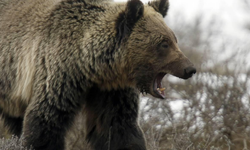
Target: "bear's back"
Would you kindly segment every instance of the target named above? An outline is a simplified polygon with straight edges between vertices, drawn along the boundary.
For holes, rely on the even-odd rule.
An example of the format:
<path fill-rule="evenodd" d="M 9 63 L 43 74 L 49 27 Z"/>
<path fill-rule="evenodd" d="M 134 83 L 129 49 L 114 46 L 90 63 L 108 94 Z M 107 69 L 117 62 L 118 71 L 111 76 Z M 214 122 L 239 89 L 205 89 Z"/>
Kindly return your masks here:
<path fill-rule="evenodd" d="M 1 7 L 0 16 L 0 27 L 1 29 L 5 27 L 5 31 L 8 32 L 8 26 L 2 26 L 5 25 L 11 24 L 11 26 L 15 26 L 19 28 L 20 31 L 20 24 L 24 24 L 29 25 L 39 20 L 36 19 L 41 19 L 45 17 L 56 5 L 57 4 L 61 2 L 61 0 L 41 0 L 37 1 L 31 0 L 21 0 L 23 1 L 15 0 L 0 0 L 0 9 Z"/>

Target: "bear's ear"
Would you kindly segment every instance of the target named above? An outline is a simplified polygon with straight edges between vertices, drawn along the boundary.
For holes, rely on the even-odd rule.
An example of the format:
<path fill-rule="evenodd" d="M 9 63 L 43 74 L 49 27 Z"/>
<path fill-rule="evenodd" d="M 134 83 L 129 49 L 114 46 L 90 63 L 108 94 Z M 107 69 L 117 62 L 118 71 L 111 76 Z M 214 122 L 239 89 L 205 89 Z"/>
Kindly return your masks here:
<path fill-rule="evenodd" d="M 126 9 L 125 11 L 125 15 L 126 19 L 125 17 L 126 23 L 127 25 L 132 28 L 137 21 L 143 16 L 144 7 L 143 3 L 139 0 L 129 0 L 127 3 Z"/>
<path fill-rule="evenodd" d="M 144 6 L 142 2 L 139 0 L 130 0 L 127 2 L 126 9 L 122 12 L 120 13 L 118 18 L 117 21 L 116 26 L 118 31 L 117 34 L 118 39 L 119 43 L 126 37 L 129 36 L 133 28 L 136 23 L 143 15 L 144 10 Z"/>
<path fill-rule="evenodd" d="M 167 0 L 154 0 L 156 1 L 152 1 L 147 4 L 155 9 L 155 11 L 156 11 L 160 13 L 164 18 L 167 14 L 167 12 L 169 8 L 169 1 Z"/>

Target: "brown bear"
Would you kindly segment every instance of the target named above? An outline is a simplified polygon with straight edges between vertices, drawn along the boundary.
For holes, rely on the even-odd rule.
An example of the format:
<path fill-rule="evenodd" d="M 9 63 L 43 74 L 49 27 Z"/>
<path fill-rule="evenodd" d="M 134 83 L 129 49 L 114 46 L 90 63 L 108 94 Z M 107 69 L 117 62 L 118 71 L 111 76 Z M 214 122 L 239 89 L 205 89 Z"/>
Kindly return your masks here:
<path fill-rule="evenodd" d="M 192 64 L 178 48 L 176 37 L 169 27 L 165 24 L 163 18 L 167 13 L 169 5 L 168 0 L 156 0 L 144 5 L 140 0 L 130 0 L 125 3 L 116 3 L 108 1 L 62 0 L 0 0 L 0 112 L 5 125 L 9 128 L 12 133 L 23 137 L 25 146 L 32 145 L 35 150 L 64 150 L 64 138 L 74 119 L 81 109 L 85 107 L 87 139 L 94 150 L 146 150 L 145 140 L 138 123 L 138 108 L 139 92 L 148 93 L 157 98 L 165 98 L 164 89 L 161 84 L 162 79 L 167 73 L 183 79 L 189 79 L 196 71 Z"/>

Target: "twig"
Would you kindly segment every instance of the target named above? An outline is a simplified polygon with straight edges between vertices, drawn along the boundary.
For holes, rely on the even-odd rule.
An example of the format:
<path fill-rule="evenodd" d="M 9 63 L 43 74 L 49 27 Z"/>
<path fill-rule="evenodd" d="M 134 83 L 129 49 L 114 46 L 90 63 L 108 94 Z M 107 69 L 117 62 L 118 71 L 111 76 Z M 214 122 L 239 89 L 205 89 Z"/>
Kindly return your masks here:
<path fill-rule="evenodd" d="M 243 150 L 248 150 L 246 140 L 245 138 L 243 141 L 244 146 Z"/>

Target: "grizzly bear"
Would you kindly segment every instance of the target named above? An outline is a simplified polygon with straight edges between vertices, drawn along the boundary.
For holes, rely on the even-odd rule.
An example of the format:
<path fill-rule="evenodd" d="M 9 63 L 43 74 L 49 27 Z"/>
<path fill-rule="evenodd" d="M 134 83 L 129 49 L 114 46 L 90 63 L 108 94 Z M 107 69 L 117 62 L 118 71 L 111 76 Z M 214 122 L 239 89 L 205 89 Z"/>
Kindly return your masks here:
<path fill-rule="evenodd" d="M 86 119 L 86 138 L 94 150 L 146 150 L 145 138 L 138 123 L 139 92 L 148 93 L 155 97 L 165 99 L 164 90 L 161 84 L 163 78 L 167 73 L 183 79 L 189 79 L 196 71 L 193 65 L 180 50 L 177 44 L 177 40 L 173 32 L 165 23 L 163 19 L 167 13 L 169 6 L 168 0 L 157 0 L 144 4 L 139 0 L 132 0 L 122 3 L 117 3 L 109 1 L 61 0 L 0 0 L 0 113 L 6 127 L 14 134 L 23 137 L 25 146 L 31 146 L 37 150 L 64 150 L 64 140 L 66 133 L 74 121 L 75 116 L 84 108 Z"/>

